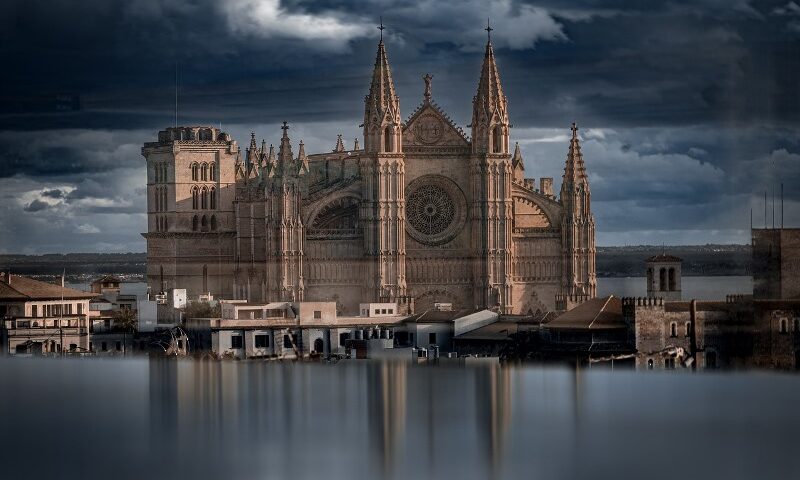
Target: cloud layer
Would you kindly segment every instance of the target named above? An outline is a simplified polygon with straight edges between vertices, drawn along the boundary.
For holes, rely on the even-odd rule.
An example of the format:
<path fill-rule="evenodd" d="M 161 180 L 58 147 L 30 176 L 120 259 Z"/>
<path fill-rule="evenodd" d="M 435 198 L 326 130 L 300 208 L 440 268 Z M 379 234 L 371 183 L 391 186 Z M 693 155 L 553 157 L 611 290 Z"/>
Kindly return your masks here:
<path fill-rule="evenodd" d="M 377 16 L 384 16 L 384 33 L 404 116 L 410 115 L 422 97 L 422 74 L 433 73 L 433 97 L 462 127 L 468 124 L 487 32 L 487 17 L 513 121 L 512 140 L 521 142 L 528 175 L 560 177 L 571 121 L 579 121 L 591 181 L 599 244 L 747 242 L 751 208 L 763 224 L 764 192 L 768 195 L 767 221 L 771 224 L 772 196 L 784 182 L 786 223 L 798 223 L 799 154 L 800 7 L 796 1 L 669 0 L 664 2 L 565 0 L 518 1 L 420 0 L 411 2 L 311 0 L 135 0 L 35 3 L 11 0 L 0 5 L 0 57 L 8 67 L 0 79 L 0 221 L 0 251 L 143 251 L 145 222 L 143 142 L 152 140 L 158 130 L 174 122 L 176 64 L 178 71 L 180 124 L 220 124 L 243 143 L 251 130 L 276 143 L 281 120 L 292 122 L 293 140 L 304 139 L 308 151 L 331 150 L 339 132 L 349 141 L 357 135 L 377 42 Z"/>

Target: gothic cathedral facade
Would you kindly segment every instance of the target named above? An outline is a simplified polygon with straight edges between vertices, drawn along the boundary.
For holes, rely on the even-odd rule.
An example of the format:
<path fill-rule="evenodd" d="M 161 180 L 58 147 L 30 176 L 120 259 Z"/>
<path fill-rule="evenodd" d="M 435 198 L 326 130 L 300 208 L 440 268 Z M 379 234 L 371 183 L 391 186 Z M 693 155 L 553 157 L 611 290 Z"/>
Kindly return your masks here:
<path fill-rule="evenodd" d="M 442 301 L 461 309 L 493 308 L 507 314 L 527 314 L 563 308 L 596 295 L 594 220 L 591 212 L 589 184 L 574 123 L 559 197 L 554 195 L 552 178 L 526 179 L 519 144 L 511 150 L 509 113 L 491 43 L 487 43 L 468 136 L 432 101 L 430 76 L 426 76 L 423 101 L 404 123 L 383 39 L 378 49 L 369 91 L 364 104 L 363 145 L 346 150 L 340 135 L 332 152 L 307 155 L 301 140 L 295 156 L 286 123 L 277 151 L 262 140 L 260 148 L 252 134 L 248 149 L 242 150 L 230 136 L 212 127 L 178 127 L 159 132 L 158 142 L 146 143 L 142 151 L 148 166 L 147 282 L 152 292 L 185 287 L 191 297 L 208 292 L 217 297 L 256 301 L 336 301 L 342 313 L 356 313 L 360 302 L 392 301 L 421 312 Z"/>

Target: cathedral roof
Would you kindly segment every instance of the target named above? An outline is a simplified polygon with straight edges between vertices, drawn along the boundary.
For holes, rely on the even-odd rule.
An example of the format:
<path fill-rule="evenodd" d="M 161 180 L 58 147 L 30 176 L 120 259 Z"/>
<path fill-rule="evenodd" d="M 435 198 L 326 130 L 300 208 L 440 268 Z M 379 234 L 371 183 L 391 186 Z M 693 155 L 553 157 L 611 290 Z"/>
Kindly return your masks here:
<path fill-rule="evenodd" d="M 82 291 L 32 279 L 23 276 L 3 274 L 0 278 L 0 300 L 19 300 L 23 301 L 32 300 L 43 300 L 47 299 L 52 300 L 64 298 L 65 299 L 88 299 L 97 296 L 96 294 Z"/>
<path fill-rule="evenodd" d="M 410 125 L 421 115 L 427 110 L 429 109 L 434 112 L 461 137 L 467 144 L 470 140 L 461 127 L 457 125 L 441 107 L 433 101 L 425 99 L 408 118 L 404 124 L 404 128 Z"/>

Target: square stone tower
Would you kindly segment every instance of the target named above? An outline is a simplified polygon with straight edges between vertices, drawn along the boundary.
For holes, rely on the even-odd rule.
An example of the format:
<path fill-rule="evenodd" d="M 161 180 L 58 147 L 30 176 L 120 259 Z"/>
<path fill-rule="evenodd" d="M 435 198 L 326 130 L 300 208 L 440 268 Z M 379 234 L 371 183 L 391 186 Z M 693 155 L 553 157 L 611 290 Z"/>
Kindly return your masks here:
<path fill-rule="evenodd" d="M 230 296 L 235 232 L 235 218 L 233 212 L 233 203 L 235 196 L 235 163 L 240 151 L 237 144 L 228 134 L 207 126 L 168 128 L 158 133 L 158 141 L 145 144 L 141 151 L 147 163 L 148 232 L 143 234 L 147 241 L 147 283 L 152 293 L 162 292 L 172 288 L 185 288 L 190 298 L 206 293 Z"/>
<path fill-rule="evenodd" d="M 650 257 L 646 260 L 647 276 L 647 297 L 658 297 L 662 298 L 666 301 L 681 301 L 681 272 L 682 258 L 670 255 L 662 254 Z"/>

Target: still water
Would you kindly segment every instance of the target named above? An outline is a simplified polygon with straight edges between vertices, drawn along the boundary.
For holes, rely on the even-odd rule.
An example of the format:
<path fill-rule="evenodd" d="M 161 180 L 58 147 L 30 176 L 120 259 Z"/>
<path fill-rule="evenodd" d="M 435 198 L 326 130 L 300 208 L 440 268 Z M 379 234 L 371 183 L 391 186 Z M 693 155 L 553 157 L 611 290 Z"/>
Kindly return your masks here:
<path fill-rule="evenodd" d="M 752 276 L 683 276 L 681 280 L 682 296 L 684 300 L 696 299 L 701 300 L 724 300 L 727 294 L 752 294 Z M 598 288 L 598 296 L 615 295 L 619 297 L 646 297 L 646 277 L 601 277 L 597 280 Z"/>
<path fill-rule="evenodd" d="M 453 479 L 519 478 L 724 478 L 729 479 L 800 478 L 800 456 L 796 455 L 800 397 L 800 377 L 772 373 L 712 374 L 645 374 L 626 371 L 483 367 L 461 368 L 350 361 L 333 365 L 159 360 L 47 359 L 17 359 L 0 361 L 0 411 L 4 413 L 0 461 L 4 478 L 168 478 L 219 479 L 302 478 L 349 479 L 384 478 Z"/>

